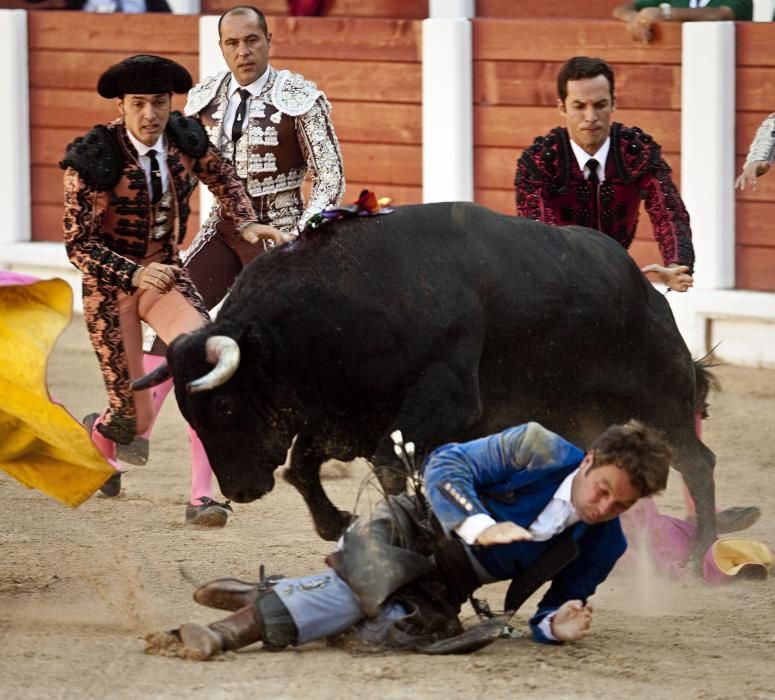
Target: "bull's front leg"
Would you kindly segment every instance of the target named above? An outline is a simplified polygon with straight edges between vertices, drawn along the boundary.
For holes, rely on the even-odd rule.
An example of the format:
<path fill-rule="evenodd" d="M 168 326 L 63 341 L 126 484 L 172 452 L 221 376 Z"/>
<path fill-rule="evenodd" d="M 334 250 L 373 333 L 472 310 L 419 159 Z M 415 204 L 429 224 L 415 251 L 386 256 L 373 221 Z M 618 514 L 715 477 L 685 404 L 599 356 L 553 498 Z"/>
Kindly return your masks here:
<path fill-rule="evenodd" d="M 694 437 L 673 448 L 673 459 L 675 468 L 681 472 L 691 496 L 695 503 L 697 515 L 697 529 L 693 557 L 700 568 L 706 552 L 717 538 L 714 473 L 715 455 L 698 438 Z"/>
<path fill-rule="evenodd" d="M 390 494 L 400 493 L 406 486 L 406 470 L 396 456 L 390 433 L 399 428 L 405 441 L 415 443 L 419 459 L 426 453 L 443 443 L 461 438 L 463 432 L 481 417 L 482 409 L 477 370 L 479 357 L 475 347 L 460 348 L 461 352 L 444 362 L 437 362 L 428 367 L 418 382 L 407 390 L 400 409 L 388 433 L 380 440 L 372 459 L 378 477 L 385 491 Z"/>
<path fill-rule="evenodd" d="M 296 488 L 308 506 L 315 529 L 322 539 L 336 541 L 351 521 L 351 513 L 336 508 L 323 489 L 320 477 L 320 468 L 326 456 L 314 447 L 309 439 L 299 434 L 291 451 L 290 464 L 283 476 L 285 480 Z"/>

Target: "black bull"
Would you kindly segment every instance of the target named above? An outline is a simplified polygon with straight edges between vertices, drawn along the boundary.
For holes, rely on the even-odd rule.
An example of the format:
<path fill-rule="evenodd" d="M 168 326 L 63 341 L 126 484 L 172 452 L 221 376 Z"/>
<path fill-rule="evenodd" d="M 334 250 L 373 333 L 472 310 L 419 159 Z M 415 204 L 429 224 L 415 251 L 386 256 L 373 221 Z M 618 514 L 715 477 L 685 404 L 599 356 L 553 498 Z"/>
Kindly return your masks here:
<path fill-rule="evenodd" d="M 182 413 L 200 435 L 224 496 L 238 502 L 253 502 L 274 488 L 274 472 L 296 436 L 286 477 L 304 496 L 319 534 L 327 539 L 337 538 L 350 515 L 335 508 L 322 488 L 318 469 L 325 460 L 370 456 L 385 487 L 394 491 L 404 482 L 390 478 L 397 463 L 389 433 L 397 428 L 423 452 L 445 442 L 466 440 L 533 419 L 584 447 L 608 425 L 635 417 L 663 430 L 673 450 L 673 465 L 682 473 L 697 504 L 701 546 L 715 537 L 714 455 L 695 435 L 695 408 L 707 392 L 708 374 L 692 360 L 664 297 L 652 287 L 623 248 L 609 237 L 578 227 L 557 228 L 501 214 L 464 202 L 401 207 L 388 216 L 350 219 L 325 226 L 256 260 L 242 272 L 216 321 L 201 331 L 180 337 L 169 347 L 168 360 Z M 226 336 L 238 342 L 241 359 L 234 375 L 219 385 L 193 394 L 186 385 L 213 370 L 214 353 L 204 345 L 211 336 Z"/>

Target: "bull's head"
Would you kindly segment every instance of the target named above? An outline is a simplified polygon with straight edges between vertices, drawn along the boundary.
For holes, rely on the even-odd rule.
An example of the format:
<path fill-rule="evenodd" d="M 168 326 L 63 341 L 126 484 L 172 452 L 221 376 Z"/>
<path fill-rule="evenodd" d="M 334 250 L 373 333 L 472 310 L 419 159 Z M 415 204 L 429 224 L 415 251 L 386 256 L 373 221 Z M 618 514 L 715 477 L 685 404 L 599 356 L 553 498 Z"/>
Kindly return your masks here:
<path fill-rule="evenodd" d="M 194 333 L 179 336 L 170 346 L 167 353 L 169 372 L 174 381 L 178 404 L 183 415 L 201 439 L 224 497 L 237 502 L 251 502 L 271 491 L 274 485 L 274 469 L 284 462 L 293 436 L 283 420 L 281 407 L 272 404 L 277 392 L 261 369 L 260 350 L 252 344 L 241 351 L 238 332 L 216 336 L 217 326 L 213 325 Z M 154 380 L 150 375 L 134 384 L 136 388 L 145 388 Z"/>

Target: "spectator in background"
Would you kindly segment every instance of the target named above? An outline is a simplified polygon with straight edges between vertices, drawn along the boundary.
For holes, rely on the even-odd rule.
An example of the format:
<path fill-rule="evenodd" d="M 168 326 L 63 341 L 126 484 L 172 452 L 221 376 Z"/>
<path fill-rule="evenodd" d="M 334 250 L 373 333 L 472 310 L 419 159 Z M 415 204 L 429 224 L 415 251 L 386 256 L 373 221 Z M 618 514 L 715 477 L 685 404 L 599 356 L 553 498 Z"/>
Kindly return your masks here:
<path fill-rule="evenodd" d="M 751 144 L 741 173 L 734 185 L 741 190 L 745 190 L 746 186 L 750 186 L 752 190 L 756 191 L 758 178 L 768 172 L 775 157 L 775 113 L 772 113 L 761 123 Z"/>
<path fill-rule="evenodd" d="M 325 14 L 326 0 L 288 0 L 289 14 L 293 16 L 319 16 Z"/>
<path fill-rule="evenodd" d="M 65 0 L 65 9 L 99 13 L 135 13 L 158 12 L 170 13 L 171 9 L 166 0 Z M 25 0 L 33 5 L 43 0 Z"/>
<path fill-rule="evenodd" d="M 653 25 L 658 22 L 719 21 L 753 21 L 753 0 L 635 0 L 635 2 L 625 3 L 615 8 L 613 14 L 614 18 L 627 23 L 627 29 L 633 40 L 645 43 L 651 42 L 653 35 Z"/>
<path fill-rule="evenodd" d="M 614 72 L 601 58 L 573 57 L 562 67 L 558 76 L 558 106 L 568 128 L 557 127 L 545 136 L 539 136 L 518 160 L 515 180 L 518 215 L 555 225 L 573 224 L 594 228 L 612 237 L 628 249 L 635 237 L 641 198 L 645 204 L 664 263 L 649 265 L 642 271 L 656 274 L 663 283 L 674 290 L 684 292 L 694 283 L 691 274 L 694 261 L 689 216 L 672 180 L 670 168 L 661 156 L 660 146 L 638 127 L 628 127 L 610 120 L 615 107 Z"/>

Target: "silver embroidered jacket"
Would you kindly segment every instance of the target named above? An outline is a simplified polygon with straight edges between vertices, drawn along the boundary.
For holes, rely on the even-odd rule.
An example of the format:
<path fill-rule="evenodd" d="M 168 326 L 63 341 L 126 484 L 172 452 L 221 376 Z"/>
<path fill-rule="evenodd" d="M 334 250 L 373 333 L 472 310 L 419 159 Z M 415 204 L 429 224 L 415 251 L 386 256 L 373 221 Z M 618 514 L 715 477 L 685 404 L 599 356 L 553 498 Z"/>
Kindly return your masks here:
<path fill-rule="evenodd" d="M 325 96 L 314 83 L 286 70 L 277 71 L 270 66 L 269 77 L 260 94 L 251 99 L 244 134 L 235 145 L 223 130 L 223 120 L 228 104 L 229 71 L 208 77 L 190 90 L 184 112 L 188 115 L 198 115 L 207 130 L 210 139 L 224 157 L 232 160 L 251 197 L 262 198 L 259 214 L 263 222 L 287 231 L 301 230 L 311 216 L 327 207 L 340 205 L 345 187 L 341 153 L 330 117 L 331 108 Z M 312 172 L 313 182 L 309 200 L 304 204 L 300 189 L 308 170 Z M 210 228 L 217 213 L 215 208 L 204 228 Z"/>
<path fill-rule="evenodd" d="M 775 149 L 775 113 L 772 113 L 761 123 L 751 144 L 743 168 L 753 162 L 762 161 L 772 163 Z"/>

